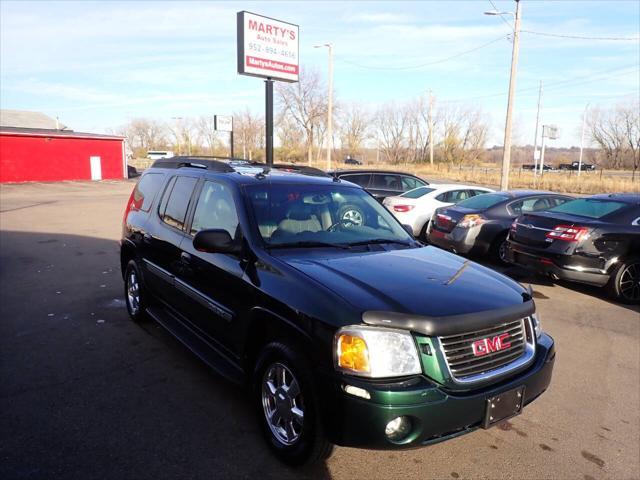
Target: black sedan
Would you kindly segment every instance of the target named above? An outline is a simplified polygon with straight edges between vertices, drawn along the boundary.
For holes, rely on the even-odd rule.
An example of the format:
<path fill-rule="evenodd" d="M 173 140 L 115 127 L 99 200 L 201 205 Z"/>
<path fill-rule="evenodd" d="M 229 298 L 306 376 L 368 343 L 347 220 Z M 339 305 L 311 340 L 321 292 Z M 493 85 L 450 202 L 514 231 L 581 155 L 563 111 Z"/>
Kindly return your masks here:
<path fill-rule="evenodd" d="M 520 190 L 484 194 L 470 198 L 450 207 L 443 207 L 436 210 L 429 225 L 427 236 L 429 243 L 457 253 L 480 256 L 489 254 L 506 264 L 506 241 L 512 222 L 520 215 L 527 212 L 534 212 L 549 209 L 573 199 L 569 196 L 548 192 Z"/>
<path fill-rule="evenodd" d="M 365 189 L 381 202 L 387 197 L 399 195 L 407 191 L 420 187 L 428 185 L 428 182 L 414 175 L 408 173 L 377 170 L 339 170 L 328 173 L 331 175 L 358 185 Z"/>
<path fill-rule="evenodd" d="M 612 297 L 626 303 L 640 303 L 640 194 L 609 194 L 577 199 L 552 208 L 545 212 L 525 213 L 514 222 L 511 228 L 507 250 L 507 258 L 512 262 L 550 276 L 555 279 L 562 279 L 606 287 Z"/>

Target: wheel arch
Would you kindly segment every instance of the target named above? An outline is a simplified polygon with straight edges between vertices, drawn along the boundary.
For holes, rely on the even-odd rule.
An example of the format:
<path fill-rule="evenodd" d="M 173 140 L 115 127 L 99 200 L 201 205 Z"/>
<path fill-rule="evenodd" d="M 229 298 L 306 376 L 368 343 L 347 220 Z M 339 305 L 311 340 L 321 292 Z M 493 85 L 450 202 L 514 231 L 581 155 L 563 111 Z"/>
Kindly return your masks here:
<path fill-rule="evenodd" d="M 299 325 L 283 316 L 263 307 L 255 307 L 250 311 L 247 329 L 248 334 L 244 344 L 242 356 L 242 361 L 245 372 L 249 373 L 248 378 L 251 378 L 250 372 L 252 372 L 261 349 L 266 345 L 274 341 L 280 341 L 286 343 L 292 343 L 300 347 L 303 352 L 309 352 L 312 341 L 312 335 Z"/>

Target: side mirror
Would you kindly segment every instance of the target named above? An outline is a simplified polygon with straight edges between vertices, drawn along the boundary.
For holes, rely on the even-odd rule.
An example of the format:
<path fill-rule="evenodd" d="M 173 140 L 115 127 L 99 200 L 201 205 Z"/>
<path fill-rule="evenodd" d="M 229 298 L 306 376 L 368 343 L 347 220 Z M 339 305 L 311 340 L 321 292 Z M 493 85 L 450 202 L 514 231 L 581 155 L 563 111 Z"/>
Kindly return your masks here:
<path fill-rule="evenodd" d="M 241 252 L 241 246 L 239 242 L 235 242 L 227 231 L 223 229 L 208 229 L 199 231 L 195 236 L 193 240 L 193 245 L 196 250 L 209 253 L 227 253 L 236 254 Z"/>
<path fill-rule="evenodd" d="M 412 226 L 404 224 L 402 224 L 402 226 L 407 233 L 412 237 L 414 237 L 413 229 Z"/>

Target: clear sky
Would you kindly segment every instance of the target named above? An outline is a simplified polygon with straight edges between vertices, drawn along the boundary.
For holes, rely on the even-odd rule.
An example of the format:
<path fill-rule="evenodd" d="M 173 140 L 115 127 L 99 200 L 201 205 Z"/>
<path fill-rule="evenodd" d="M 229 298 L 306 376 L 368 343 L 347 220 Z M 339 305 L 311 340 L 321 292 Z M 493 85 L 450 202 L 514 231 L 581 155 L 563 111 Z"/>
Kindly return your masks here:
<path fill-rule="evenodd" d="M 302 68 L 315 68 L 326 72 L 327 49 L 313 49 L 315 43 L 333 42 L 335 53 L 335 89 L 338 100 L 359 102 L 373 109 L 385 102 L 405 102 L 432 89 L 437 102 L 466 100 L 483 108 L 491 116 L 490 144 L 501 144 L 512 46 L 506 38 L 513 17 L 484 16 L 483 11 L 494 9 L 489 0 L 398 2 L 301 1 L 293 2 L 90 2 L 0 1 L 0 105 L 4 108 L 43 111 L 76 130 L 101 132 L 139 116 L 169 121 L 171 117 L 225 114 L 247 107 L 261 113 L 264 107 L 264 88 L 261 80 L 236 74 L 236 11 L 248 10 L 300 25 L 300 55 Z M 545 81 L 543 121 L 559 125 L 562 137 L 555 145 L 578 145 L 581 117 L 585 104 L 608 106 L 621 102 L 638 101 L 640 86 L 640 42 L 556 37 L 523 32 L 515 102 L 516 142 L 532 144 L 539 80 Z M 637 38 L 640 34 L 640 1 L 544 1 L 522 0 L 522 30 L 570 36 Z M 510 0 L 493 0 L 498 10 L 513 11 L 516 3 Z M 450 57 L 477 48 L 473 53 Z"/>

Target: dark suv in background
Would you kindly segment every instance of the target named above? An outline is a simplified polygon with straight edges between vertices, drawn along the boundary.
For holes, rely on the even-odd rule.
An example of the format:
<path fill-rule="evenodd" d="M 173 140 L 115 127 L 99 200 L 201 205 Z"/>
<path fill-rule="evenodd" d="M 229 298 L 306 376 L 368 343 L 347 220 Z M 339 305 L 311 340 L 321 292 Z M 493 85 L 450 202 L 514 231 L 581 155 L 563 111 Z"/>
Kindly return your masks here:
<path fill-rule="evenodd" d="M 374 170 L 337 170 L 328 173 L 343 180 L 354 183 L 362 187 L 368 191 L 377 199 L 381 202 L 387 197 L 400 195 L 405 192 L 419 187 L 428 185 L 428 182 L 414 175 L 406 173 Z"/>
<path fill-rule="evenodd" d="M 607 287 L 608 292 L 613 298 L 626 303 L 640 303 L 640 194 L 604 194 L 570 201 L 541 212 L 527 212 L 517 218 L 511 227 L 506 255 L 511 262 L 557 279 L 561 279 Z"/>
<path fill-rule="evenodd" d="M 181 157 L 157 161 L 143 173 L 128 202 L 122 223 L 121 260 L 127 309 L 134 321 L 154 318 L 218 373 L 249 387 L 266 441 L 281 460 L 295 465 L 327 457 L 333 444 L 378 449 L 397 449 L 428 445 L 493 425 L 515 415 L 544 392 L 550 383 L 555 356 L 553 339 L 541 331 L 531 292 L 503 275 L 442 250 L 416 242 L 380 203 L 358 186 L 328 176 L 317 170 Z M 340 214 L 345 205 L 355 205 L 363 215 L 359 225 Z"/>

